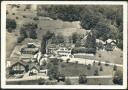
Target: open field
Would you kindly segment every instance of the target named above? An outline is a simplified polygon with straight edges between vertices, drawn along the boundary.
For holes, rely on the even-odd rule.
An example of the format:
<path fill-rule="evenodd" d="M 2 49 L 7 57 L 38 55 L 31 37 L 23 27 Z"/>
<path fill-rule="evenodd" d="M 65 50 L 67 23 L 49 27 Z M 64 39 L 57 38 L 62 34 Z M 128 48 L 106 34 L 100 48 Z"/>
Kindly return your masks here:
<path fill-rule="evenodd" d="M 16 45 L 16 40 L 17 42 L 16 38 L 18 38 L 13 34 L 15 33 L 8 33 L 7 31 L 6 36 L 6 56 L 7 58 L 11 56 L 10 55 L 15 47 Z"/>
<path fill-rule="evenodd" d="M 96 64 L 92 66 L 91 66 L 90 70 L 87 69 L 87 65 L 77 64 L 73 63 L 69 63 L 61 62 L 59 65 L 59 69 L 60 73 L 64 74 L 66 76 L 80 76 L 78 75 L 83 74 L 93 76 L 94 75 L 94 71 L 98 69 L 99 76 L 106 75 L 113 75 L 114 74 L 113 67 L 114 66 L 106 66 L 102 64 L 101 65 L 103 69 L 103 71 L 100 71 L 100 66 L 99 66 Z M 123 68 L 117 67 L 117 70 L 121 70 Z"/>
<path fill-rule="evenodd" d="M 122 56 L 123 52 L 120 50 L 115 50 L 111 51 L 97 51 L 96 56 L 95 54 L 95 59 L 101 61 L 108 61 L 112 63 L 119 64 L 123 64 L 123 56 L 122 58 L 123 54 Z M 99 54 L 101 54 L 101 57 L 99 57 Z"/>

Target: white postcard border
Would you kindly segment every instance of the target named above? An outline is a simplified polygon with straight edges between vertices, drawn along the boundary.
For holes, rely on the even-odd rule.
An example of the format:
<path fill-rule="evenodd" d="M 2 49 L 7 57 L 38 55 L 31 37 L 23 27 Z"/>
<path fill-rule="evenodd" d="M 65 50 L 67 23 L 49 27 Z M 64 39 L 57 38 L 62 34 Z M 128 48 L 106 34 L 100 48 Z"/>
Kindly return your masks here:
<path fill-rule="evenodd" d="M 2 1 L 1 6 L 1 87 L 5 89 L 13 88 L 22 89 L 20 88 L 25 89 L 29 88 L 36 89 L 61 89 L 59 88 L 66 89 L 126 89 L 127 87 L 127 2 L 123 1 L 115 1 L 117 2 L 111 1 Z M 6 78 L 5 77 L 6 70 L 5 72 L 6 51 L 6 5 L 9 4 L 45 4 L 43 5 L 48 4 L 54 4 L 58 5 L 62 4 L 66 5 L 64 4 L 77 5 L 123 5 L 123 29 L 124 27 L 123 36 L 123 85 L 6 85 L 5 82 Z"/>

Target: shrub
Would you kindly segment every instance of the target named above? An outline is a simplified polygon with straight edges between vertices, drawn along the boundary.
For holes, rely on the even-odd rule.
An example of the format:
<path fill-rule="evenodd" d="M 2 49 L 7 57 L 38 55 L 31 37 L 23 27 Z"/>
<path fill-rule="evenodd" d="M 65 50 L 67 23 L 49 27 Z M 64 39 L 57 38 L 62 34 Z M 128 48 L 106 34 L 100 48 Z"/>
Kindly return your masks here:
<path fill-rule="evenodd" d="M 112 45 L 109 43 L 108 43 L 105 48 L 107 51 L 112 51 L 113 49 Z"/>
<path fill-rule="evenodd" d="M 87 80 L 86 75 L 80 75 L 79 78 L 79 83 L 82 84 L 86 84 L 87 82 Z"/>
<path fill-rule="evenodd" d="M 67 59 L 66 62 L 69 63 L 70 59 Z"/>
<path fill-rule="evenodd" d="M 39 20 L 39 18 L 38 17 L 34 17 L 33 20 Z"/>
<path fill-rule="evenodd" d="M 105 66 L 109 66 L 109 61 L 105 61 Z"/>
<path fill-rule="evenodd" d="M 64 82 L 65 80 L 65 75 L 63 74 L 58 74 L 57 78 L 55 78 L 59 81 L 57 82 L 62 81 Z"/>
<path fill-rule="evenodd" d="M 99 67 L 101 64 L 100 60 L 98 63 Z"/>
<path fill-rule="evenodd" d="M 116 84 L 122 85 L 123 83 L 123 75 L 122 71 L 116 71 L 113 78 L 113 83 Z"/>
<path fill-rule="evenodd" d="M 19 17 L 16 17 L 16 19 L 19 19 Z"/>
<path fill-rule="evenodd" d="M 88 64 L 87 67 L 88 70 L 92 69 L 91 68 L 91 64 Z"/>
<path fill-rule="evenodd" d="M 12 15 L 15 15 L 15 13 L 12 13 Z"/>
<path fill-rule="evenodd" d="M 17 38 L 17 43 L 21 43 L 24 39 L 25 38 L 21 36 Z"/>
<path fill-rule="evenodd" d="M 25 14 L 24 16 L 23 14 L 23 18 L 26 18 Z"/>
<path fill-rule="evenodd" d="M 99 73 L 98 70 L 95 70 L 94 72 L 94 76 L 95 74 L 96 76 L 100 74 Z"/>
<path fill-rule="evenodd" d="M 15 20 L 13 19 L 8 19 L 7 17 L 6 23 L 6 27 L 9 33 L 10 32 L 11 32 L 15 29 L 16 29 L 17 24 Z"/>
<path fill-rule="evenodd" d="M 116 71 L 117 70 L 117 66 L 115 65 L 114 64 L 113 70 Z"/>
<path fill-rule="evenodd" d="M 93 61 L 93 65 L 95 65 L 95 61 Z"/>
<path fill-rule="evenodd" d="M 46 80 L 41 78 L 40 77 L 38 84 L 40 85 L 44 85 Z"/>
<path fill-rule="evenodd" d="M 7 16 L 9 13 L 7 10 L 6 12 Z"/>
<path fill-rule="evenodd" d="M 103 71 L 103 67 L 101 65 L 100 67 L 100 71 Z"/>

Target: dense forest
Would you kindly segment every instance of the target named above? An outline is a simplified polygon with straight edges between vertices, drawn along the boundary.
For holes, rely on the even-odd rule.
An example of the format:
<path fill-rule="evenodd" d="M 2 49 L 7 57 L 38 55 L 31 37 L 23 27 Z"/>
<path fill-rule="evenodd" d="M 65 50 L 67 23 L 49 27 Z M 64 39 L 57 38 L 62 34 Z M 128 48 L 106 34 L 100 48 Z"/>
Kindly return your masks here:
<path fill-rule="evenodd" d="M 43 5 L 39 5 L 37 14 L 39 15 L 37 16 L 42 16 L 51 17 L 53 19 L 60 19 L 64 21 L 79 21 L 81 22 L 81 26 L 86 30 L 93 30 L 94 34 L 97 39 L 102 39 L 100 40 L 106 41 L 107 39 L 111 39 L 116 40 L 117 47 L 123 49 L 123 7 L 118 5 L 119 6 L 108 5 L 104 6 L 88 5 L 79 6 L 73 5 L 51 5 L 47 6 Z"/>

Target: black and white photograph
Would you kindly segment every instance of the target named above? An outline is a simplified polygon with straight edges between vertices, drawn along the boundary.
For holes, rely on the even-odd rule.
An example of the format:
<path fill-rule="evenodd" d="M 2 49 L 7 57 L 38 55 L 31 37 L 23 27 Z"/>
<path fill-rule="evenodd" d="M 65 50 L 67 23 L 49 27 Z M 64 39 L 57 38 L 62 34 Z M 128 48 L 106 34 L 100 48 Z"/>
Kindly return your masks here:
<path fill-rule="evenodd" d="M 127 2 L 119 1 L 116 2 L 112 1 L 102 1 L 98 2 L 94 1 L 65 1 L 61 2 L 57 1 L 3 1 L 1 5 L 1 84 L 2 88 L 49 88 L 53 89 L 57 88 L 72 89 L 96 89 L 94 88 L 114 89 L 118 88 L 123 89 L 127 89 Z"/>

